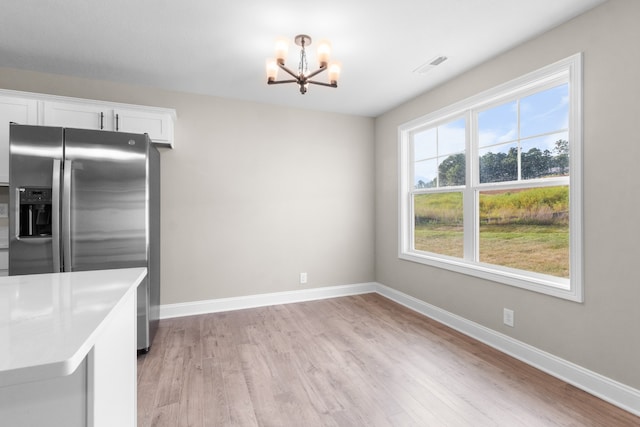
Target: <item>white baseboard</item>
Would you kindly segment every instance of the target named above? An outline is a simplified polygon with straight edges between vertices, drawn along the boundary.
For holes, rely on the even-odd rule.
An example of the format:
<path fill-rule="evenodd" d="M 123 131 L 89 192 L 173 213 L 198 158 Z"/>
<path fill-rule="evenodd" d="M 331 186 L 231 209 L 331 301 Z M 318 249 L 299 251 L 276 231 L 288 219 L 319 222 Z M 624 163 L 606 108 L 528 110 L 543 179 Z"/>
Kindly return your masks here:
<path fill-rule="evenodd" d="M 383 296 L 450 327 L 549 374 L 627 411 L 640 416 L 640 391 L 591 371 L 522 342 L 466 319 L 381 284 L 378 284 L 376 292 Z"/>
<path fill-rule="evenodd" d="M 306 301 L 376 292 L 385 297 L 437 321 L 566 382 L 640 417 L 640 390 L 630 387 L 507 336 L 396 290 L 375 282 L 357 284 L 299 290 L 185 303 L 162 305 L 159 310 L 161 319 L 242 309 Z"/>
<path fill-rule="evenodd" d="M 273 305 L 316 300 L 344 296 L 376 292 L 378 283 L 373 282 L 357 284 L 306 289 L 300 290 L 253 295 L 183 303 L 161 305 L 160 310 L 160 319 L 220 312 Z"/>

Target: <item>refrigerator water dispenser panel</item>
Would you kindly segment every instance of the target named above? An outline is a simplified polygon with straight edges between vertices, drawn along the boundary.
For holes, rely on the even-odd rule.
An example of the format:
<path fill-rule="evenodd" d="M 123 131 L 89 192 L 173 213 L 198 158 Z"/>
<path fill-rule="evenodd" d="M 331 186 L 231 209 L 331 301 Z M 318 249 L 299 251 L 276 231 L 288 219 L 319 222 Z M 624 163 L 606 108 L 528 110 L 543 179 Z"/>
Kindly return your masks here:
<path fill-rule="evenodd" d="M 52 233 L 52 188 L 30 187 L 28 188 L 19 188 L 20 199 L 19 212 L 19 231 L 18 235 L 20 238 L 31 237 L 51 237 Z"/>

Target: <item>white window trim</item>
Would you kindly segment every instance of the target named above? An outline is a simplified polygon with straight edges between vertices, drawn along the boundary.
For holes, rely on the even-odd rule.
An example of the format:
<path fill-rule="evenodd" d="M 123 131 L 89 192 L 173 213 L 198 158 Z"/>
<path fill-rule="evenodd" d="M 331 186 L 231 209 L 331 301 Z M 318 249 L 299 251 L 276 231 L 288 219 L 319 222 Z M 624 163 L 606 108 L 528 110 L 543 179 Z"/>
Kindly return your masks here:
<path fill-rule="evenodd" d="M 577 302 L 584 302 L 583 281 L 583 256 L 582 239 L 583 235 L 582 174 L 582 54 L 578 53 L 562 60 L 429 114 L 400 125 L 398 129 L 399 189 L 399 254 L 399 258 L 461 273 Z M 421 252 L 413 250 L 413 189 L 410 135 L 415 130 L 440 123 L 457 116 L 470 115 L 469 111 L 494 104 L 517 93 L 521 96 L 535 86 L 536 92 L 542 83 L 552 84 L 560 78 L 568 76 L 570 87 L 569 137 L 570 151 L 570 215 L 569 222 L 570 244 L 570 279 L 566 279 L 458 258 Z M 476 209 L 471 203 L 465 203 L 465 230 L 469 221 L 475 221 Z M 472 168 L 477 167 L 477 159 L 472 155 L 473 162 L 467 161 L 467 179 L 476 179 L 472 173 Z M 556 185 L 562 181 L 566 185 L 566 177 L 558 180 L 549 179 L 540 180 L 542 185 Z M 471 153 L 469 133 L 467 139 L 467 153 Z M 474 132 L 471 126 L 474 122 L 468 121 L 467 132 Z M 469 197 L 469 190 L 463 190 L 463 197 Z M 476 244 L 465 239 L 465 246 Z M 447 188 L 442 191 L 450 191 L 455 188 Z M 482 187 L 475 182 L 475 188 Z"/>

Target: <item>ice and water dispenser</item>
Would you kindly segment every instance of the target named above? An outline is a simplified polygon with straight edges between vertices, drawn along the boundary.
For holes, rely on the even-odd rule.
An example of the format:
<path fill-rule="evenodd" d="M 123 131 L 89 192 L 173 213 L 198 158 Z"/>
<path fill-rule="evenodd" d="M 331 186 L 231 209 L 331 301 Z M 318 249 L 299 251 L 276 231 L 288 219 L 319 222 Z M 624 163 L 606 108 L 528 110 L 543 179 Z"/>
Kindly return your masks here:
<path fill-rule="evenodd" d="M 29 187 L 27 188 L 19 188 L 19 237 L 46 237 L 52 235 L 52 189 L 40 187 Z"/>

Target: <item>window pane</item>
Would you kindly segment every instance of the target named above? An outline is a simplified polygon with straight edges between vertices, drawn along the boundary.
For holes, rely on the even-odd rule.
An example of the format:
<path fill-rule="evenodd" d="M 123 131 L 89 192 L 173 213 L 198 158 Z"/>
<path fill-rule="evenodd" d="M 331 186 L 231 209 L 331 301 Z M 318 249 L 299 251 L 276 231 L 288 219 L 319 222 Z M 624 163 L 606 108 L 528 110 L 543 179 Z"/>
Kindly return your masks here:
<path fill-rule="evenodd" d="M 439 158 L 440 162 L 438 167 L 439 179 L 439 186 L 442 187 L 465 185 L 465 153 L 460 153 L 451 155 L 445 158 Z"/>
<path fill-rule="evenodd" d="M 522 179 L 528 179 L 539 178 L 547 176 L 566 176 L 569 172 L 568 133 L 564 132 L 556 134 L 524 140 L 521 145 L 521 157 Z"/>
<path fill-rule="evenodd" d="M 518 179 L 518 152 L 517 143 L 511 143 L 479 150 L 479 161 L 480 183 L 502 182 L 507 181 L 514 181 Z"/>
<path fill-rule="evenodd" d="M 427 188 L 436 187 L 437 183 L 436 181 L 437 173 L 437 162 L 436 158 L 431 160 L 427 160 L 415 162 L 414 167 L 414 188 Z"/>
<path fill-rule="evenodd" d="M 414 196 L 414 216 L 415 220 L 414 245 L 416 250 L 429 252 L 462 258 L 464 253 L 463 220 L 463 210 L 462 193 L 458 192 L 450 193 L 424 194 Z"/>
<path fill-rule="evenodd" d="M 569 278 L 569 186 L 557 186 L 505 191 L 481 191 L 479 199 L 479 249 L 481 262 L 546 274 L 564 278 Z"/>
<path fill-rule="evenodd" d="M 520 106 L 520 137 L 523 138 L 536 135 L 568 129 L 569 105 L 568 83 L 563 85 L 549 89 L 521 99 Z"/>
<path fill-rule="evenodd" d="M 517 102 L 513 101 L 478 113 L 478 128 L 479 146 L 484 147 L 502 142 L 514 141 L 518 138 L 517 129 Z"/>
<path fill-rule="evenodd" d="M 465 179 L 466 119 L 462 118 L 428 129 L 419 131 L 412 134 L 414 169 L 413 184 L 415 188 L 432 188 L 465 185 Z"/>
<path fill-rule="evenodd" d="M 414 160 L 418 161 L 423 159 L 434 158 L 437 156 L 437 135 L 436 128 L 432 128 L 425 131 L 416 132 L 413 136 L 414 150 Z"/>
<path fill-rule="evenodd" d="M 466 137 L 465 128 L 465 118 L 445 124 L 438 127 L 438 156 L 444 156 L 455 153 L 460 153 L 465 151 L 465 141 Z"/>

